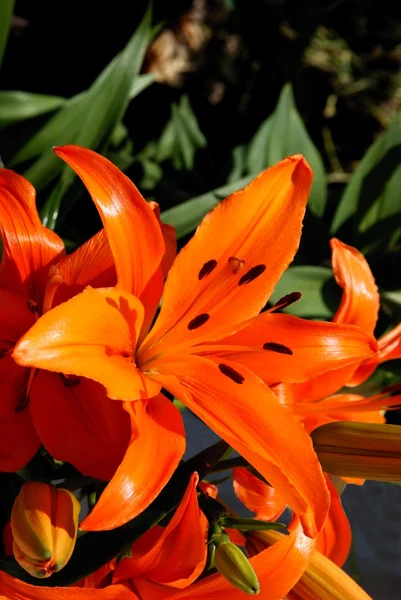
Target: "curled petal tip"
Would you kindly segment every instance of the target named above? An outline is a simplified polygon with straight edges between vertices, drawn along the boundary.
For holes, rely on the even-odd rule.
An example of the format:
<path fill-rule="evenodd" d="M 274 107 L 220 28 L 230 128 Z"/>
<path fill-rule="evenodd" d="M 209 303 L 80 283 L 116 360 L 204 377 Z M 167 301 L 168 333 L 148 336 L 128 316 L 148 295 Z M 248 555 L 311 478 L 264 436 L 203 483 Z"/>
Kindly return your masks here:
<path fill-rule="evenodd" d="M 292 180 L 295 185 L 310 185 L 312 181 L 313 177 L 313 173 L 311 168 L 309 164 L 305 158 L 301 154 L 297 154 L 290 158 L 296 163 L 292 175 Z"/>

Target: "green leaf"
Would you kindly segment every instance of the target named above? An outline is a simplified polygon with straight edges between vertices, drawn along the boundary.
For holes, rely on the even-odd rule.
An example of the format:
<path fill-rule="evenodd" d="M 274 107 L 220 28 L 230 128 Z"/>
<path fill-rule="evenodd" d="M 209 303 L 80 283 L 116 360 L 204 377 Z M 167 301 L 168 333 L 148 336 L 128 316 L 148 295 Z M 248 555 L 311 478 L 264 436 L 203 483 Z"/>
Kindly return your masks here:
<path fill-rule="evenodd" d="M 123 51 L 113 59 L 88 90 L 70 99 L 20 151 L 13 159 L 13 164 L 21 163 L 36 157 L 38 158 L 24 174 L 39 191 L 61 173 L 61 177 L 49 198 L 42 212 L 42 218 L 45 225 L 54 228 L 58 216 L 61 200 L 74 179 L 75 173 L 64 163 L 54 155 L 51 149 L 53 145 L 74 144 L 105 151 L 109 139 L 118 123 L 120 123 L 130 99 L 151 82 L 149 77 L 135 88 L 135 80 L 139 72 L 151 33 L 151 13 L 150 8 Z"/>
<path fill-rule="evenodd" d="M 99 532 L 88 532 L 77 540 L 73 555 L 67 565 L 59 572 L 54 574 L 46 580 L 39 580 L 32 577 L 14 561 L 0 561 L 0 569 L 28 583 L 39 586 L 68 586 L 87 576 L 117 556 L 153 526 L 159 522 L 177 506 L 181 499 L 188 484 L 191 474 L 197 471 L 201 480 L 209 473 L 211 468 L 225 455 L 228 445 L 223 441 L 219 441 L 211 447 L 207 448 L 181 465 L 165 488 L 149 508 L 124 526 L 109 531 Z"/>
<path fill-rule="evenodd" d="M 236 181 L 242 177 L 246 171 L 245 167 L 247 158 L 247 150 L 244 145 L 240 145 L 235 147 L 232 151 L 232 167 L 230 171 L 229 175 L 227 179 L 227 183 L 231 183 Z"/>
<path fill-rule="evenodd" d="M 264 124 L 264 132 L 267 137 L 267 166 L 273 165 L 285 157 L 297 153 L 303 154 L 310 164 L 314 175 L 314 179 L 308 205 L 312 213 L 320 218 L 323 214 L 325 209 L 327 192 L 325 171 L 322 159 L 307 131 L 295 104 L 291 84 L 286 84 L 283 88 L 277 105 L 270 122 Z M 262 134 L 260 133 L 259 145 L 262 146 Z"/>
<path fill-rule="evenodd" d="M 247 171 L 251 174 L 255 175 L 259 174 L 262 170 L 268 166 L 268 157 L 273 115 L 270 115 L 260 126 L 250 142 L 248 147 L 247 164 Z"/>
<path fill-rule="evenodd" d="M 3 127 L 21 121 L 25 120 L 56 110 L 66 103 L 66 99 L 58 96 L 43 95 L 18 91 L 0 91 L 0 126 Z"/>
<path fill-rule="evenodd" d="M 120 122 L 126 110 L 135 78 L 139 72 L 150 37 L 151 29 L 151 12 L 149 8 L 142 21 L 125 48 L 112 62 L 95 82 L 82 99 L 78 116 L 79 124 L 79 130 L 74 141 L 78 145 L 94 149 L 104 150 L 116 124 Z M 75 178 L 75 173 L 66 164 L 62 170 L 61 178 L 46 203 L 42 212 L 43 223 L 49 227 L 54 228 L 57 220 L 61 199 Z"/>
<path fill-rule="evenodd" d="M 136 97 L 151 85 L 155 82 L 155 75 L 152 73 L 148 73 L 146 74 L 142 74 L 136 77 L 133 82 L 129 96 L 129 100 L 132 100 Z"/>
<path fill-rule="evenodd" d="M 206 214 L 219 203 L 219 201 L 235 191 L 241 189 L 251 181 L 252 177 L 250 176 L 225 185 L 207 193 L 186 201 L 176 206 L 165 211 L 161 215 L 162 221 L 175 227 L 177 232 L 177 238 L 181 238 L 194 230 Z"/>
<path fill-rule="evenodd" d="M 48 155 L 53 156 L 51 149 L 54 144 L 62 144 L 71 143 L 77 135 L 79 128 L 79 116 L 85 96 L 85 92 L 77 95 L 66 101 L 63 107 L 53 116 L 46 123 L 19 151 L 9 163 L 13 166 L 27 161 L 38 156 L 47 157 Z M 35 164 L 32 168 L 32 175 L 30 169 L 23 174 L 38 188 L 42 187 L 41 182 L 35 174 Z M 57 163 L 61 167 L 62 163 L 57 158 Z M 47 179 L 51 181 L 52 177 Z M 42 170 L 38 167 L 38 171 Z"/>
<path fill-rule="evenodd" d="M 401 115 L 395 113 L 388 129 L 370 147 L 360 162 L 341 198 L 333 219 L 331 227 L 331 234 L 336 233 L 340 227 L 353 218 L 354 224 L 354 236 L 353 243 L 367 252 L 380 246 L 391 248 L 401 235 L 401 226 L 397 227 L 401 211 L 400 197 L 401 175 Z"/>
<path fill-rule="evenodd" d="M 195 154 L 198 148 L 206 147 L 207 143 L 206 139 L 200 129 L 198 123 L 187 96 L 182 96 L 179 104 L 172 104 L 172 115 L 163 132 L 159 141 L 156 153 L 155 159 L 158 163 L 168 159 L 173 160 L 173 165 L 175 169 L 180 170 L 184 169 L 189 170 L 193 168 Z"/>
<path fill-rule="evenodd" d="M 294 266 L 289 268 L 284 273 L 276 286 L 270 302 L 274 304 L 282 297 L 291 292 L 301 292 L 302 296 L 300 300 L 296 302 L 283 311 L 297 316 L 324 319 L 331 319 L 340 302 L 341 292 L 339 288 L 335 285 L 331 269 L 317 266 Z"/>
<path fill-rule="evenodd" d="M 1 66 L 3 59 L 8 39 L 9 31 L 11 26 L 13 13 L 14 9 L 14 0 L 1 0 L 0 5 L 0 66 Z"/>

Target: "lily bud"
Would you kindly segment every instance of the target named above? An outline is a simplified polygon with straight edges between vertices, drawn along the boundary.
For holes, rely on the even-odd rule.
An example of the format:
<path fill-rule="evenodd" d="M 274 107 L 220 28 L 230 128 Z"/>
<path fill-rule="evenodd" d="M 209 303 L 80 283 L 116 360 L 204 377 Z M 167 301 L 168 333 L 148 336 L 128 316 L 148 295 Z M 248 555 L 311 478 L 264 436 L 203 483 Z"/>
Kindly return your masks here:
<path fill-rule="evenodd" d="M 245 554 L 236 545 L 229 541 L 217 542 L 214 560 L 214 565 L 221 575 L 235 587 L 244 592 L 251 595 L 257 595 L 260 591 L 260 586 L 257 576 Z M 227 536 L 221 536 L 228 540 L 230 539 Z"/>
<path fill-rule="evenodd" d="M 53 485 L 37 482 L 30 482 L 23 485 L 14 503 L 11 516 L 11 527 L 14 540 L 13 545 L 14 556 L 18 563 L 31 575 L 38 578 L 45 578 L 62 569 L 71 557 L 76 542 L 80 504 L 71 492 L 57 488 Z"/>
<path fill-rule="evenodd" d="M 334 475 L 346 477 L 356 477 L 371 480 L 395 482 L 401 482 L 401 427 L 396 425 L 348 422 L 337 422 L 324 425 L 314 430 L 311 434 L 315 450 L 324 471 Z"/>

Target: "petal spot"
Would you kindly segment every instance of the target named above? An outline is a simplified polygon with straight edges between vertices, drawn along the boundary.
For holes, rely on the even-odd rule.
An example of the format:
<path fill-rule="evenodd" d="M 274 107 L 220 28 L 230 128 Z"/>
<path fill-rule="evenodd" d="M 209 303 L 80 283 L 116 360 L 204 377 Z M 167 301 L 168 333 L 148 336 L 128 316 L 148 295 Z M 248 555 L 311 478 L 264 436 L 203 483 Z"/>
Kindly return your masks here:
<path fill-rule="evenodd" d="M 263 344 L 263 349 L 272 351 L 277 353 L 289 355 L 293 355 L 293 351 L 288 347 L 282 344 L 275 342 L 267 342 Z"/>
<path fill-rule="evenodd" d="M 273 309 L 277 309 L 275 310 L 286 308 L 296 302 L 301 298 L 302 294 L 299 292 L 293 292 L 286 295 L 281 298 L 274 304 Z"/>
<path fill-rule="evenodd" d="M 190 321 L 187 326 L 189 330 L 193 330 L 198 328 L 205 324 L 209 319 L 210 315 L 206 313 L 202 313 Z"/>
<path fill-rule="evenodd" d="M 255 266 L 250 269 L 242 276 L 238 282 L 238 285 L 241 286 L 249 283 L 259 277 L 266 269 L 266 265 L 264 264 L 260 264 Z"/>
<path fill-rule="evenodd" d="M 198 280 L 202 280 L 203 278 L 207 276 L 215 269 L 217 265 L 217 261 L 214 259 L 208 261 L 203 265 L 198 274 Z"/>
<path fill-rule="evenodd" d="M 34 300 L 30 299 L 27 302 L 27 307 L 29 311 L 33 314 L 38 313 L 38 306 L 36 302 Z"/>
<path fill-rule="evenodd" d="M 245 261 L 234 256 L 230 256 L 232 257 L 229 257 L 228 261 L 231 267 L 233 275 L 234 274 L 238 274 L 243 268 L 245 264 Z"/>
<path fill-rule="evenodd" d="M 81 384 L 80 378 L 73 376 L 69 376 L 62 374 L 60 374 L 63 383 L 66 388 L 71 388 L 76 387 Z"/>
<path fill-rule="evenodd" d="M 233 381 L 238 384 L 242 384 L 245 380 L 244 376 L 228 365 L 224 364 L 219 364 L 218 367 L 222 374 L 223 374 L 229 378 Z"/>

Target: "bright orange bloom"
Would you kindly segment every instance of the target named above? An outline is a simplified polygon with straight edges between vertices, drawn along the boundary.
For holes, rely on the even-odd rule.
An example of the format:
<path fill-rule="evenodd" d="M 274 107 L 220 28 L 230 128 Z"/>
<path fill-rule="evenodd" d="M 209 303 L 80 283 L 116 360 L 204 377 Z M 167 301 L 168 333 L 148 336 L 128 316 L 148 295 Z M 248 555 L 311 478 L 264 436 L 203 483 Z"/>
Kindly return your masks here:
<path fill-rule="evenodd" d="M 314 548 L 305 571 L 292 589 L 284 596 L 288 600 L 368 600 L 369 596 L 341 569 L 348 555 L 351 544 L 351 531 L 348 519 L 342 507 L 340 496 L 328 477 L 326 478 L 331 498 L 331 505 L 329 514 L 323 529 L 314 541 Z M 258 508 L 260 518 L 264 499 L 268 497 L 268 511 L 275 493 L 267 493 L 268 486 L 251 473 L 245 474 L 242 469 L 235 469 L 235 478 L 241 482 L 241 495 L 245 505 L 255 512 Z M 246 537 L 246 546 L 251 556 L 260 553 L 266 548 L 273 548 L 285 538 L 282 533 L 274 530 L 254 531 Z M 237 481 L 234 488 L 238 488 Z"/>
<path fill-rule="evenodd" d="M 136 416 L 134 430 L 131 435 L 130 419 L 131 407 L 124 411 L 122 404 L 110 402 L 103 387 L 90 379 L 64 376 L 61 372 L 37 371 L 17 365 L 11 356 L 15 343 L 45 311 L 82 291 L 86 285 L 97 286 L 113 285 L 116 281 L 116 273 L 110 248 L 103 230 L 69 256 L 65 256 L 64 243 L 55 233 L 42 226 L 35 205 L 35 191 L 28 181 L 9 170 L 0 169 L 0 231 L 3 247 L 0 275 L 0 386 L 2 400 L 0 406 L 0 471 L 14 471 L 23 467 L 37 451 L 41 443 L 57 459 L 70 462 L 84 474 L 103 479 L 110 479 L 123 458 L 131 436 L 136 437 Z M 166 482 L 180 459 L 184 450 L 184 434 L 181 422 L 176 418 L 176 449 L 168 457 L 167 470 L 160 478 Z M 170 229 L 163 225 L 169 250 L 162 259 L 171 257 L 174 245 Z M 157 205 L 153 204 L 148 210 L 157 211 Z M 160 228 L 155 217 L 155 226 Z"/>
<path fill-rule="evenodd" d="M 381 411 L 386 408 L 400 404 L 401 394 L 395 395 L 390 387 L 381 394 L 368 398 L 361 395 L 346 393 L 332 395 L 345 386 L 354 386 L 364 382 L 381 362 L 401 357 L 401 324 L 378 340 L 378 349 L 372 356 L 341 369 L 330 371 L 303 383 L 291 384 L 283 384 L 276 387 L 275 391 L 284 404 L 288 404 L 302 420 L 309 432 L 322 424 L 337 420 L 360 421 L 371 423 L 381 423 L 385 421 Z M 360 252 L 336 239 L 331 239 L 333 271 L 336 281 L 343 291 L 340 305 L 332 321 L 337 323 L 353 325 L 368 334 L 373 334 L 377 321 L 380 303 L 379 293 L 372 273 L 366 260 Z"/>
<path fill-rule="evenodd" d="M 156 418 L 173 430 L 178 419 L 174 415 L 175 407 L 157 395 L 163 387 L 176 396 L 261 472 L 299 515 L 306 532 L 313 537 L 322 528 L 327 514 L 329 499 L 322 472 L 308 436 L 296 417 L 280 404 L 266 385 L 279 381 L 304 381 L 329 369 L 347 367 L 369 357 L 376 346 L 370 335 L 353 326 L 303 321 L 291 316 L 272 313 L 257 314 L 265 305 L 277 281 L 292 259 L 298 247 L 303 217 L 312 179 L 311 169 L 300 155 L 285 159 L 259 176 L 243 190 L 234 194 L 217 206 L 203 221 L 192 239 L 176 258 L 165 284 L 161 311 L 149 331 L 162 286 L 159 267 L 164 253 L 163 239 L 154 214 L 126 177 L 108 161 L 95 153 L 78 147 L 66 146 L 56 151 L 81 177 L 99 210 L 115 262 L 118 282 L 114 289 L 88 289 L 45 314 L 20 341 L 12 355 L 19 364 L 92 379 L 104 385 L 110 398 L 131 401 L 132 411 L 154 411 L 155 397 L 161 406 Z M 157 490 L 152 478 L 142 477 L 139 486 L 130 472 L 137 461 L 135 454 L 123 461 L 113 482 L 106 489 L 93 511 L 84 522 L 84 528 L 93 530 L 115 527 L 142 511 Z M 139 430 L 150 453 L 158 440 L 143 419 Z M 173 448 L 166 438 L 159 457 Z M 291 301 L 287 298 L 277 304 L 281 306 Z"/>
<path fill-rule="evenodd" d="M 234 490 L 237 496 L 249 510 L 255 513 L 255 517 L 262 520 L 273 521 L 280 517 L 287 506 L 276 490 L 245 468 L 241 467 L 233 470 L 234 478 Z M 343 509 L 340 496 L 329 478 L 326 474 L 326 481 L 330 494 L 331 500 L 329 513 L 324 526 L 322 530 L 316 538 L 316 549 L 340 566 L 344 564 L 349 552 L 351 544 L 351 528 L 347 517 Z M 265 531 L 250 533 L 249 540 L 250 547 L 262 549 Z"/>
<path fill-rule="evenodd" d="M 29 573 L 35 577 L 46 578 L 63 568 L 69 560 L 74 549 L 77 535 L 80 504 L 71 492 L 42 482 L 28 482 L 23 485 L 14 503 L 11 515 L 11 526 L 13 538 L 13 554 L 20 565 Z"/>
<path fill-rule="evenodd" d="M 34 587 L 15 579 L 0 571 L 0 592 L 9 600 L 129 600 L 206 600 L 212 598 L 227 600 L 242 600 L 244 593 L 236 589 L 218 573 L 194 581 L 202 573 L 206 557 L 206 520 L 199 510 L 196 493 L 197 475 L 194 473 L 178 508 L 166 528 L 155 526 L 133 545 L 131 557 L 122 559 L 118 565 L 113 561 L 82 581 L 79 586 L 63 588 Z M 250 562 L 258 577 L 260 584 L 260 599 L 265 600 L 278 600 L 284 597 L 299 579 L 311 559 L 315 542 L 304 535 L 296 518 L 290 527 L 290 535 L 284 537 L 272 547 L 251 558 Z"/>
<path fill-rule="evenodd" d="M 194 472 L 186 491 L 174 515 L 166 527 L 155 526 L 142 536 L 137 542 L 133 544 L 130 557 L 122 559 L 116 568 L 113 579 L 113 583 L 119 583 L 127 579 L 131 579 L 134 590 L 138 592 L 142 589 L 142 585 L 146 586 L 148 581 L 179 589 L 187 587 L 195 581 L 202 572 L 205 565 L 207 553 L 206 540 L 206 520 L 199 508 L 197 497 L 198 476 Z"/>

